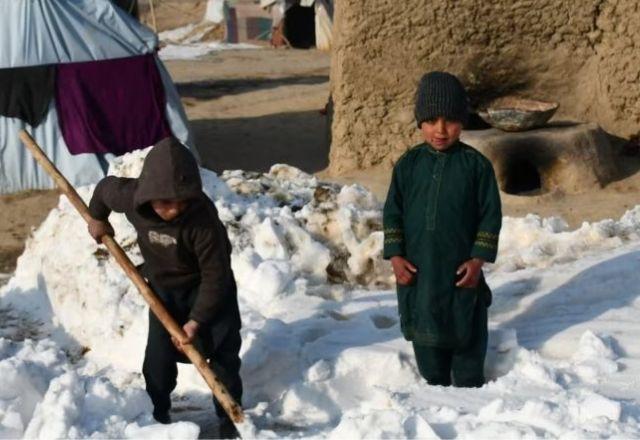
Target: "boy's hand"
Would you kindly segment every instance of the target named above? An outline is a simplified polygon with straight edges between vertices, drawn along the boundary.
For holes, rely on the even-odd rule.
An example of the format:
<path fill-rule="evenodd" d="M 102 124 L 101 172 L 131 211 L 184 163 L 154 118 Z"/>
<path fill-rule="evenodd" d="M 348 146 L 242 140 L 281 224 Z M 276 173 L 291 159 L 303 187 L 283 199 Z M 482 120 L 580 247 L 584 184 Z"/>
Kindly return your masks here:
<path fill-rule="evenodd" d="M 88 222 L 88 232 L 97 243 L 101 245 L 101 240 L 104 235 L 114 236 L 114 231 L 112 227 L 109 222 L 92 219 Z"/>
<path fill-rule="evenodd" d="M 190 320 L 185 324 L 184 324 L 182 328 L 186 335 L 186 337 L 180 341 L 173 337 L 172 336 L 172 340 L 177 349 L 182 352 L 182 345 L 187 345 L 192 343 L 196 336 L 199 328 L 199 323 L 194 320 Z"/>
<path fill-rule="evenodd" d="M 480 278 L 482 266 L 483 266 L 484 262 L 482 259 L 474 258 L 467 261 L 461 265 L 458 269 L 456 273 L 458 275 L 462 275 L 462 277 L 456 284 L 457 287 L 470 288 L 475 288 L 478 284 Z"/>
<path fill-rule="evenodd" d="M 399 256 L 395 256 L 390 259 L 395 276 L 398 284 L 403 285 L 409 285 L 412 283 L 416 273 L 417 273 L 417 268 L 411 263 L 403 257 Z"/>
<path fill-rule="evenodd" d="M 196 335 L 199 328 L 199 323 L 191 318 L 183 327 L 183 329 L 187 337 L 186 339 L 182 341 L 182 344 L 188 344 L 192 343 Z"/>

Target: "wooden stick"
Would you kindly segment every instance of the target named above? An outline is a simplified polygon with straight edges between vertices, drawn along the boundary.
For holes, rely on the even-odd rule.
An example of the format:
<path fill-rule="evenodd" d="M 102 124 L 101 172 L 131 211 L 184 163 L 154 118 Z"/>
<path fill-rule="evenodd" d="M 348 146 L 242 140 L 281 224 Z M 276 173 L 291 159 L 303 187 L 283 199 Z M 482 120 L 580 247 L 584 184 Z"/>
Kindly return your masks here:
<path fill-rule="evenodd" d="M 186 334 L 173 318 L 146 282 L 123 250 L 111 236 L 103 235 L 102 242 L 138 289 L 141 294 L 148 304 L 151 310 L 171 335 L 179 341 L 186 338 Z M 224 385 L 210 368 L 206 360 L 192 344 L 183 344 L 181 348 L 200 373 L 218 401 L 232 420 L 236 423 L 244 422 L 244 415 L 242 409 L 233 399 Z M 49 159 L 29 134 L 25 130 L 20 130 L 19 137 L 37 161 L 53 179 L 58 186 L 87 223 L 92 218 L 86 205 L 73 187 Z"/>

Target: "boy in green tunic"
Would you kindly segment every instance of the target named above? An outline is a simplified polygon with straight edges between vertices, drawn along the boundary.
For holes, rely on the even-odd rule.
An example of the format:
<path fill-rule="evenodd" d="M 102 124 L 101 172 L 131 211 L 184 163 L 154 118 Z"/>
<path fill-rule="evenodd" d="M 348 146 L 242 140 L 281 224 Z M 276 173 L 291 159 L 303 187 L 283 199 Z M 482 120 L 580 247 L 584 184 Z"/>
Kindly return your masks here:
<path fill-rule="evenodd" d="M 420 372 L 429 384 L 448 386 L 452 384 L 464 387 L 478 387 L 484 384 L 483 367 L 487 344 L 487 309 L 491 301 L 491 293 L 482 273 L 482 264 L 495 261 L 502 215 L 499 192 L 491 162 L 477 151 L 459 140 L 462 127 L 467 120 L 467 96 L 463 86 L 455 76 L 442 72 L 430 72 L 422 78 L 416 94 L 415 116 L 425 142 L 409 150 L 395 165 L 384 211 L 384 258 L 391 260 L 396 279 L 401 328 L 405 338 L 412 342 Z"/>

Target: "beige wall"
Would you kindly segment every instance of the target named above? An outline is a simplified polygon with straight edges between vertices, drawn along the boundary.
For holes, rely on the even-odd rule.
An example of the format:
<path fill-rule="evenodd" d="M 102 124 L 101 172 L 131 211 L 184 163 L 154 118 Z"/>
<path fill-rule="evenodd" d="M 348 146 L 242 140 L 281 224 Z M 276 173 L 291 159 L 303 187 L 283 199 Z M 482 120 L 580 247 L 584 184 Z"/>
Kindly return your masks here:
<path fill-rule="evenodd" d="M 419 140 L 413 117 L 413 95 L 418 78 L 427 70 L 442 69 L 458 74 L 468 88 L 474 102 L 481 102 L 502 94 L 517 93 L 528 97 L 560 101 L 561 107 L 556 117 L 598 122 L 608 131 L 621 136 L 628 136 L 640 132 L 640 1 L 634 0 L 341 0 L 336 2 L 335 21 L 335 42 L 331 75 L 334 110 L 331 159 L 331 171 L 335 173 L 382 164 L 390 166 L 408 147 Z"/>
<path fill-rule="evenodd" d="M 207 0 L 153 0 L 157 30 L 160 32 L 185 26 L 191 23 L 199 23 L 204 17 L 206 8 Z M 153 22 L 150 7 L 149 0 L 138 0 L 142 22 L 152 28 Z"/>

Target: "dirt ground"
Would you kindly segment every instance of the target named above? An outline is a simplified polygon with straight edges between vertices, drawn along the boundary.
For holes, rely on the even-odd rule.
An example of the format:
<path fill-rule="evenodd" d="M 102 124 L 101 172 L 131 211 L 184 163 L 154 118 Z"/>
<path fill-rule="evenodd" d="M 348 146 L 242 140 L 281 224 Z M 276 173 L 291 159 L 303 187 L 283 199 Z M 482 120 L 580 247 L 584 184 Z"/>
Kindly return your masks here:
<path fill-rule="evenodd" d="M 50 210 L 57 205 L 59 194 L 55 191 L 30 191 L 16 194 L 0 196 L 0 285 L 3 280 L 2 274 L 10 273 L 14 270 L 17 257 L 22 253 L 26 239 L 30 236 L 32 229 L 41 224 Z"/>
<path fill-rule="evenodd" d="M 217 171 L 236 168 L 266 170 L 274 163 L 289 163 L 324 179 L 347 183 L 359 183 L 370 189 L 383 201 L 390 176 L 389 170 L 380 168 L 354 172 L 343 176 L 330 176 L 324 169 L 328 166 L 329 143 L 328 118 L 320 113 L 327 103 L 329 92 L 329 55 L 318 51 L 278 50 L 264 49 L 217 52 L 197 61 L 171 61 L 166 63 L 177 85 L 190 120 L 204 165 Z M 628 209 L 640 203 L 640 158 L 620 158 L 624 177 L 601 190 L 579 195 L 547 194 L 536 196 L 515 196 L 503 194 L 504 214 L 512 216 L 521 216 L 531 212 L 544 216 L 561 215 L 575 228 L 583 222 L 611 218 L 617 219 Z M 0 196 L 0 273 L 11 272 L 33 228 L 38 226 L 58 201 L 58 194 L 52 190 Z"/>
<path fill-rule="evenodd" d="M 285 162 L 311 172 L 316 172 L 328 167 L 329 131 L 328 118 L 320 113 L 327 103 L 329 96 L 329 54 L 317 51 L 261 49 L 253 50 L 217 52 L 197 61 L 171 61 L 166 64 L 176 82 L 195 135 L 196 143 L 204 165 L 215 171 L 238 168 L 265 171 L 274 163 Z"/>

